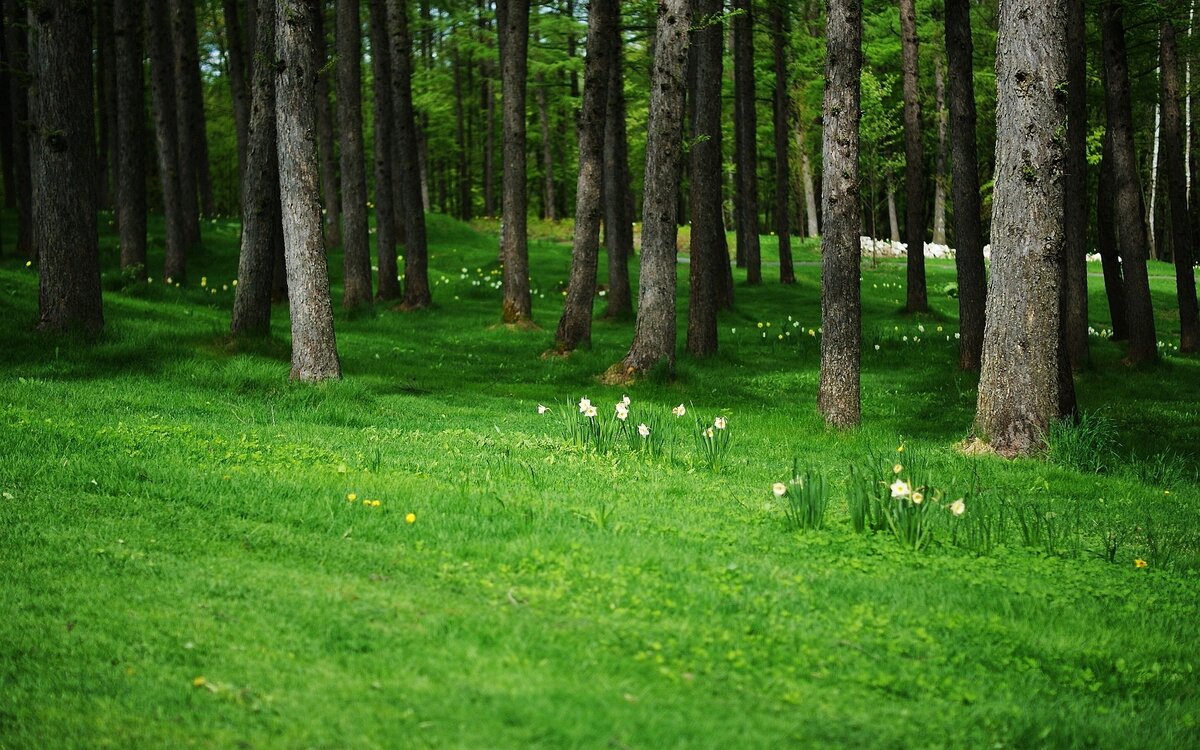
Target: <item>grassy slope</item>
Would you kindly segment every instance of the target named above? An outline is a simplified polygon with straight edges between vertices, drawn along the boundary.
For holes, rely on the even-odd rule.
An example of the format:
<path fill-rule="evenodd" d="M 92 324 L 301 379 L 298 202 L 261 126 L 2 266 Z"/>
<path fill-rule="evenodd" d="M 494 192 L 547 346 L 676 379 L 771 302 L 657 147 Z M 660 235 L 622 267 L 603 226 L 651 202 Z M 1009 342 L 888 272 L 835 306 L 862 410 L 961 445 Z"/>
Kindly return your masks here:
<path fill-rule="evenodd" d="M 956 301 L 938 294 L 927 318 L 900 317 L 904 267 L 893 261 L 865 271 L 864 429 L 830 434 L 816 416 L 818 268 L 803 266 L 795 287 L 738 288 L 738 311 L 722 318 L 722 355 L 709 363 L 681 359 L 677 379 L 632 387 L 633 410 L 690 402 L 697 411 L 727 414 L 735 443 L 728 465 L 714 476 L 681 448 L 674 459 L 591 454 L 569 447 L 534 406 L 588 395 L 605 409 L 622 394 L 593 380 L 629 344 L 630 324 L 597 323 L 595 348 L 568 359 L 539 360 L 557 321 L 568 250 L 547 240 L 532 247 L 538 334 L 496 328 L 500 292 L 471 282 L 493 266 L 495 241 L 431 216 L 436 310 L 337 318 L 345 381 L 312 388 L 287 383 L 286 310 L 276 310 L 276 343 L 238 349 L 225 342 L 237 227 L 224 221 L 206 227 L 207 245 L 186 288 L 147 287 L 106 293 L 106 338 L 90 350 L 33 335 L 36 276 L 13 260 L 0 264 L 0 321 L 6 348 L 0 379 L 0 747 L 63 746 L 509 747 L 1050 746 L 1200 745 L 1196 523 L 1200 494 L 1194 479 L 1171 486 L 1078 472 L 1043 462 L 962 457 L 950 450 L 972 421 L 975 380 L 954 370 Z M 915 555 L 885 536 L 857 537 L 849 529 L 839 484 L 848 464 L 901 442 L 925 454 L 943 487 L 1061 512 L 1080 539 L 1069 551 L 1023 547 L 1016 536 L 984 557 L 951 546 L 943 532 L 933 549 Z M 1078 378 L 1081 403 L 1112 416 L 1125 449 L 1147 458 L 1200 443 L 1200 362 L 1173 357 L 1148 372 L 1128 372 L 1115 345 L 1096 340 L 1095 367 Z M 767 488 L 787 475 L 793 457 L 828 472 L 838 489 L 826 531 L 789 532 Z M 1105 532 L 1128 535 L 1114 565 L 1090 553 Z M 953 279 L 952 263 L 929 263 L 931 291 Z M 1171 308 L 1171 281 L 1154 282 L 1158 310 Z M 1102 326 L 1104 297 L 1096 279 L 1092 317 Z M 350 492 L 382 503 L 377 509 L 344 500 Z M 104 265 L 116 263 L 109 236 Z"/>

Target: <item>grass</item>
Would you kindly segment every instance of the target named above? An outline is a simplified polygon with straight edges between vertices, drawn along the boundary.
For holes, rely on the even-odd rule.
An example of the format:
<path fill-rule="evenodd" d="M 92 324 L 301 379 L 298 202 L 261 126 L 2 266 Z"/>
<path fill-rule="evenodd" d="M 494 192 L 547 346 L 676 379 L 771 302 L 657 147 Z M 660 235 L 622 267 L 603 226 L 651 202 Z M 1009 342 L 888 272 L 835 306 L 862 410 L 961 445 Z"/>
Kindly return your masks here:
<path fill-rule="evenodd" d="M 588 450 L 565 437 L 558 409 L 586 395 L 607 412 L 622 395 L 594 378 L 626 351 L 632 324 L 596 322 L 594 348 L 565 359 L 537 357 L 552 342 L 570 250 L 549 235 L 531 246 L 537 332 L 500 328 L 494 238 L 431 215 L 434 310 L 338 315 L 337 334 L 346 380 L 314 387 L 289 383 L 286 309 L 276 309 L 273 341 L 233 345 L 226 337 L 236 262 L 236 222 L 210 222 L 186 286 L 123 285 L 111 234 L 104 236 L 106 334 L 94 347 L 34 335 L 36 276 L 15 259 L 0 261 L 0 426 L 0 748 L 13 747 L 1041 747 L 1196 746 L 1200 743 L 1197 447 L 1200 443 L 1200 361 L 1170 354 L 1169 319 L 1158 320 L 1168 356 L 1148 370 L 1125 369 L 1117 344 L 1093 338 L 1093 365 L 1076 383 L 1093 432 L 1060 436 L 1049 460 L 1007 461 L 955 452 L 973 417 L 976 380 L 954 368 L 957 301 L 935 295 L 929 315 L 902 316 L 904 265 L 891 260 L 864 269 L 863 428 L 846 433 L 826 431 L 816 413 L 820 269 L 800 265 L 796 286 L 737 287 L 737 310 L 721 318 L 721 354 L 707 362 L 681 357 L 675 379 L 657 378 L 627 390 L 632 406 L 671 420 L 671 406 L 728 417 L 730 450 L 713 472 L 685 429 L 660 451 Z M 852 466 L 886 480 L 897 461 L 969 508 L 958 522 L 939 506 L 931 543 L 914 553 L 885 531 L 854 533 L 847 509 Z M 795 530 L 770 485 L 790 478 L 796 463 L 828 482 L 823 530 Z M 953 280 L 953 263 L 928 263 L 931 291 Z M 1154 280 L 1156 310 L 1173 310 L 1173 281 Z M 1093 325 L 1104 328 L 1103 290 L 1093 278 Z M 339 301 L 340 254 L 329 258 Z"/>

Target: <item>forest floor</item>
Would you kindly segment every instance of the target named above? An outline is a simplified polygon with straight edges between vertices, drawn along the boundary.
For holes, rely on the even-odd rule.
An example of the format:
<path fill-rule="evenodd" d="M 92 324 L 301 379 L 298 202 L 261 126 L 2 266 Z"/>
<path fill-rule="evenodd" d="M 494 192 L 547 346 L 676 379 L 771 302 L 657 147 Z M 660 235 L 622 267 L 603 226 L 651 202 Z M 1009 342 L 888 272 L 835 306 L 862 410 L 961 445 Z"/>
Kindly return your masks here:
<path fill-rule="evenodd" d="M 536 331 L 500 327 L 495 238 L 431 215 L 433 310 L 336 314 L 344 381 L 315 386 L 289 383 L 286 310 L 277 308 L 272 341 L 237 345 L 227 339 L 239 229 L 234 221 L 209 222 L 185 284 L 128 284 L 120 276 L 111 225 L 103 238 L 106 331 L 93 347 L 36 335 L 37 276 L 22 260 L 0 260 L 0 625 L 0 747 L 262 747 L 1192 747 L 1200 746 L 1200 360 L 1177 356 L 1172 282 L 1154 280 L 1163 361 L 1140 371 L 1121 365 L 1121 346 L 1095 335 L 1092 366 L 1076 378 L 1084 425 L 1054 432 L 1047 457 L 1015 461 L 959 453 L 975 412 L 976 376 L 957 371 L 953 262 L 929 261 L 930 314 L 902 315 L 903 263 L 864 264 L 863 428 L 849 433 L 826 430 L 814 408 L 818 380 L 819 268 L 799 266 L 797 285 L 736 286 L 737 311 L 721 315 L 721 355 L 704 362 L 681 356 L 675 378 L 656 377 L 623 391 L 598 385 L 596 376 L 626 352 L 632 323 L 597 321 L 592 350 L 544 360 L 560 310 L 570 248 L 548 239 L 531 244 Z M 916 552 L 885 528 L 855 534 L 847 506 L 857 482 L 883 489 L 898 475 L 925 489 L 931 542 Z M 652 424 L 659 451 L 617 438 L 601 450 L 572 441 L 579 398 L 590 397 L 607 423 L 626 393 L 632 422 Z M 822 530 L 798 530 L 771 485 L 791 477 L 794 463 L 826 477 L 830 502 Z M 720 414 L 727 420 L 728 452 L 713 467 L 696 436 Z M 1093 278 L 1092 325 L 1107 328 L 1103 290 Z M 329 256 L 339 301 L 341 255 Z M 967 512 L 954 517 L 948 505 L 962 497 Z M 796 257 L 817 257 L 811 242 Z"/>

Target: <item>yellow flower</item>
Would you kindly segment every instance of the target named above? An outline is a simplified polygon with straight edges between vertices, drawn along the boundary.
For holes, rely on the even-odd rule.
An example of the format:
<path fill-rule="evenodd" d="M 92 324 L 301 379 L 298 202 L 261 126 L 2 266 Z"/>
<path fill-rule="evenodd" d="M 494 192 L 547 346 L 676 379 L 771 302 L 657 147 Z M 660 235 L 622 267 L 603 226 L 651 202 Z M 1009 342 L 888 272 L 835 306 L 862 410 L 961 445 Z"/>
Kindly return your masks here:
<path fill-rule="evenodd" d="M 903 452 L 904 450 L 904 446 L 902 443 L 898 446 L 897 451 L 898 452 Z"/>
<path fill-rule="evenodd" d="M 1134 559 L 1134 564 L 1136 568 L 1144 568 L 1148 567 L 1148 563 L 1144 560 L 1140 558 Z"/>
<path fill-rule="evenodd" d="M 892 466 L 893 473 L 898 474 L 903 470 L 903 465 L 897 463 Z"/>
<path fill-rule="evenodd" d="M 411 524 L 416 521 L 416 517 L 415 513 L 409 512 L 405 517 L 406 523 Z"/>
<path fill-rule="evenodd" d="M 369 507 L 371 504 L 371 500 L 367 499 L 362 500 L 362 505 L 365 506 Z"/>
<path fill-rule="evenodd" d="M 758 322 L 757 327 L 760 329 L 764 327 L 764 325 L 762 322 Z"/>
<path fill-rule="evenodd" d="M 349 502 L 354 502 L 358 497 L 356 493 L 351 492 L 346 495 L 346 500 Z"/>
<path fill-rule="evenodd" d="M 197 676 L 192 682 L 194 687 L 201 687 L 205 685 L 206 681 L 205 677 L 201 676 Z"/>
<path fill-rule="evenodd" d="M 922 503 L 924 499 L 924 494 L 918 491 L 911 492 L 911 498 L 913 503 L 918 505 Z"/>

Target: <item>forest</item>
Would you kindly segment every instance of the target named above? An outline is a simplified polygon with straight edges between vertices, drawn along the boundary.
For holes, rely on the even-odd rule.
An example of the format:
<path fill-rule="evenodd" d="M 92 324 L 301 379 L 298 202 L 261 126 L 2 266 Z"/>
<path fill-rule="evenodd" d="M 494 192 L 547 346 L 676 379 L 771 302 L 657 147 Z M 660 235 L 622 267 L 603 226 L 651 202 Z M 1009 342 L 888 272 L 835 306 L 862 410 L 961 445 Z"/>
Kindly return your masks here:
<path fill-rule="evenodd" d="M 0 666 L 0 748 L 128 746 L 1095 747 L 1200 745 L 1200 324 L 1196 279 L 1200 217 L 1200 131 L 1193 124 L 1196 6 L 1182 0 L 445 0 L 0 0 L 0 333 L 9 355 L 0 367 Z"/>

